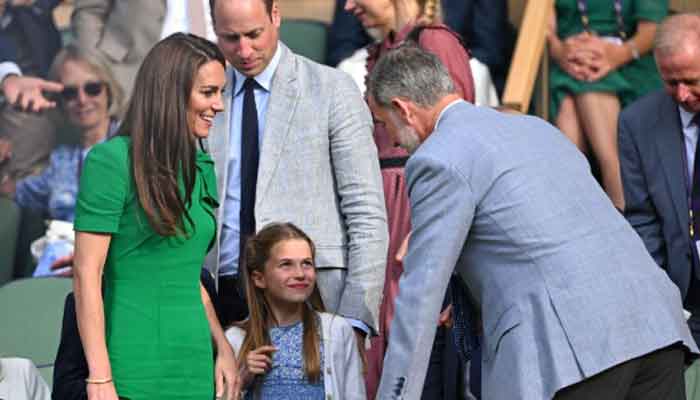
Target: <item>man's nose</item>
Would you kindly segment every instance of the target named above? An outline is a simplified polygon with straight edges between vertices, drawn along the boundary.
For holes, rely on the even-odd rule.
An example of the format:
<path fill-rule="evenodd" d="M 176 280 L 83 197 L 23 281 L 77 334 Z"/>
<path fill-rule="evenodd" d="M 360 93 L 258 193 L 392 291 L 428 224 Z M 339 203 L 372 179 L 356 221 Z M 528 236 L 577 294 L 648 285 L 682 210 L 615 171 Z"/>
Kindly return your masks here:
<path fill-rule="evenodd" d="M 239 53 L 240 58 L 248 58 L 253 52 L 252 44 L 249 40 L 242 38 L 240 41 L 238 54 Z"/>
<path fill-rule="evenodd" d="M 676 97 L 677 97 L 679 101 L 683 102 L 687 100 L 689 96 L 690 92 L 688 87 L 684 84 L 683 83 L 679 83 L 676 88 Z"/>

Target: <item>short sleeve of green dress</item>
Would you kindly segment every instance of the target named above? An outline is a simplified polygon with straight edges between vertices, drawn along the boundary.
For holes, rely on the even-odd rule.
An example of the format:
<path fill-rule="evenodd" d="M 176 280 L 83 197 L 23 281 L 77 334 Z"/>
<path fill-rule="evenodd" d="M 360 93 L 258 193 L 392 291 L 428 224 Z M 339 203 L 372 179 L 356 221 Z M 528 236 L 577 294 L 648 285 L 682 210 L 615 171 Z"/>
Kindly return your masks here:
<path fill-rule="evenodd" d="M 215 208 L 218 204 L 212 159 L 203 152 L 197 154 L 197 173 L 188 212 L 193 222 L 186 224 L 184 234 L 171 237 L 160 236 L 152 230 L 138 201 L 131 176 L 130 157 L 130 138 L 119 135 L 93 148 L 86 158 L 82 172 L 76 210 L 75 231 L 111 234 L 111 238 L 103 278 L 106 341 L 114 380 L 119 396 L 133 400 L 148 399 L 213 399 L 213 355 L 208 324 L 200 296 L 199 279 L 202 264 L 215 235 Z"/>
<path fill-rule="evenodd" d="M 652 53 L 648 53 L 595 82 L 585 82 L 574 79 L 565 72 L 554 61 L 550 65 L 550 114 L 553 119 L 558 113 L 559 105 L 566 95 L 590 92 L 605 92 L 617 94 L 623 107 L 640 97 L 662 86 Z M 627 38 L 632 37 L 635 33 L 637 24 L 641 21 L 661 22 L 668 12 L 668 0 L 622 0 L 622 14 Z M 599 36 L 619 36 L 619 28 L 613 0 L 586 0 L 590 27 Z M 584 31 L 576 0 L 556 0 L 555 5 L 557 16 L 557 36 L 562 39 Z"/>

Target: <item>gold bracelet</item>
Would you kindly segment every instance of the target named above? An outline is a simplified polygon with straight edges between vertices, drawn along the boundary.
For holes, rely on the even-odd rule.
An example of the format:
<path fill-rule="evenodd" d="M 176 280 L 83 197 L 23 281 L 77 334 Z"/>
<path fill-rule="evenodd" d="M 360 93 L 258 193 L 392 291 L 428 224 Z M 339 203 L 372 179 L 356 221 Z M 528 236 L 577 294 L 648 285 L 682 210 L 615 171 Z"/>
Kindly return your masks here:
<path fill-rule="evenodd" d="M 88 384 L 104 384 L 112 382 L 112 378 L 110 377 L 111 378 L 96 379 L 86 378 L 85 381 Z"/>

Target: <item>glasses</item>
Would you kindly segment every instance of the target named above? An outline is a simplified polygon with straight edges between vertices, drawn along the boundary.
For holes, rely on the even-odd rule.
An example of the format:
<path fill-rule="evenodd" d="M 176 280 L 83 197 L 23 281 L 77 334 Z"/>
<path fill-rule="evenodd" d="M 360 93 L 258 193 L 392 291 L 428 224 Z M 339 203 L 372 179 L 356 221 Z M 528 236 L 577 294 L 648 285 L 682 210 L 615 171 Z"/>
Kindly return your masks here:
<path fill-rule="evenodd" d="M 65 86 L 61 93 L 62 98 L 66 101 L 76 100 L 79 94 L 79 90 L 83 90 L 84 93 L 90 97 L 95 97 L 101 94 L 104 86 L 104 83 L 100 81 L 90 81 L 81 86 Z"/>

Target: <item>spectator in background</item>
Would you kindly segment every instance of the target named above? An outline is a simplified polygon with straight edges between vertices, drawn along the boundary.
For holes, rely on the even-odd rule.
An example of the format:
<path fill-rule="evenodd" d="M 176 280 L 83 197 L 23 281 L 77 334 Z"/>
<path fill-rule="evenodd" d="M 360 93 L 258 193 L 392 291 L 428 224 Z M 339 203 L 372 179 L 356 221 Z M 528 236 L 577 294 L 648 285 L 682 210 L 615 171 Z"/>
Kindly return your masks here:
<path fill-rule="evenodd" d="M 59 52 L 49 72 L 50 79 L 60 82 L 64 88 L 58 101 L 62 112 L 69 124 L 75 127 L 79 134 L 79 144 L 61 145 L 52 151 L 48 167 L 39 175 L 27 177 L 16 182 L 10 177 L 5 177 L 0 188 L 0 192 L 6 195 L 13 196 L 20 207 L 31 209 L 40 213 L 49 219 L 73 222 L 79 178 L 84 158 L 91 147 L 95 144 L 103 141 L 115 131 L 118 124 L 118 111 L 122 108 L 123 98 L 122 90 L 101 58 L 93 52 L 86 52 L 70 44 Z"/>
<path fill-rule="evenodd" d="M 462 36 L 473 57 L 472 62 L 472 68 L 482 70 L 474 64 L 481 64 L 486 66 L 498 93 L 502 92 L 508 70 L 511 55 L 515 39 L 515 32 L 508 22 L 507 4 L 506 0 L 442 0 L 443 18 L 445 24 Z M 360 21 L 345 9 L 346 0 L 336 0 L 333 22 L 329 30 L 328 51 L 328 65 L 336 66 L 345 59 L 352 56 L 355 51 L 364 47 L 372 42 L 372 37 L 364 30 Z"/>
<path fill-rule="evenodd" d="M 679 288 L 684 300 L 684 306 L 691 314 L 688 322 L 696 342 L 700 342 L 700 264 L 696 244 L 700 237 L 700 172 L 700 158 L 697 151 L 700 103 L 700 15 L 679 14 L 669 18 L 659 27 L 654 52 L 665 89 L 655 91 L 626 107 L 620 115 L 619 128 L 619 140 L 621 173 L 625 196 L 625 216 L 640 236 L 658 265 L 665 270 Z"/>
<path fill-rule="evenodd" d="M 74 9 L 71 21 L 72 28 L 78 45 L 84 49 L 97 49 L 110 62 L 115 76 L 124 89 L 128 99 L 132 90 L 135 77 L 139 67 L 145 56 L 155 43 L 175 32 L 188 32 L 215 42 L 216 38 L 211 23 L 208 0 L 169 0 L 147 1 L 91 0 L 74 0 Z"/>
<path fill-rule="evenodd" d="M 415 42 L 424 49 L 436 55 L 447 68 L 460 96 L 470 102 L 474 102 L 474 88 L 470 69 L 469 56 L 458 35 L 440 22 L 442 13 L 440 3 L 435 0 L 348 0 L 345 7 L 360 20 L 365 28 L 379 30 L 386 38 L 380 43 L 370 47 L 366 71 L 371 72 L 378 59 L 407 41 Z M 369 398 L 374 398 L 382 368 L 383 359 L 394 311 L 394 300 L 398 292 L 398 283 L 403 270 L 401 263 L 396 260 L 395 255 L 410 231 L 410 213 L 404 171 L 404 165 L 408 157 L 406 150 L 396 146 L 394 140 L 388 134 L 383 124 L 375 124 L 374 139 L 378 148 L 388 219 L 390 237 L 384 293 L 380 314 L 380 336 L 371 339 L 372 347 L 368 354 L 367 390 Z M 438 330 L 434 347 L 433 362 L 429 371 L 423 393 L 423 399 L 455 399 L 459 372 L 457 357 L 452 345 L 450 330 L 447 325 L 449 310 L 441 318 L 441 326 Z"/>
<path fill-rule="evenodd" d="M 6 160 L 0 171 L 0 175 L 9 174 L 15 179 L 40 172 L 44 167 L 54 144 L 55 130 L 53 121 L 46 114 L 27 113 L 17 109 L 13 104 L 18 103 L 25 109 L 35 110 L 53 104 L 44 102 L 41 98 L 41 89 L 49 89 L 43 80 L 36 79 L 45 77 L 56 53 L 61 48 L 61 38 L 54 24 L 52 12 L 61 0 L 0 0 L 0 50 L 2 54 L 2 61 L 9 61 L 13 63 L 5 63 L 0 71 L 3 89 L 11 104 L 6 103 L 0 107 L 0 140 L 9 141 L 13 147 L 12 157 Z M 20 79 L 19 73 L 34 77 Z"/>
<path fill-rule="evenodd" d="M 603 187 L 617 209 L 623 209 L 624 203 L 617 148 L 617 120 L 620 109 L 635 99 L 662 85 L 650 51 L 658 23 L 667 14 L 667 0 L 650 1 L 644 0 L 621 1 L 597 0 L 582 1 L 576 0 L 556 0 L 547 38 L 551 56 L 554 62 L 550 71 L 551 109 L 557 126 L 585 153 L 590 149 L 599 166 Z"/>

